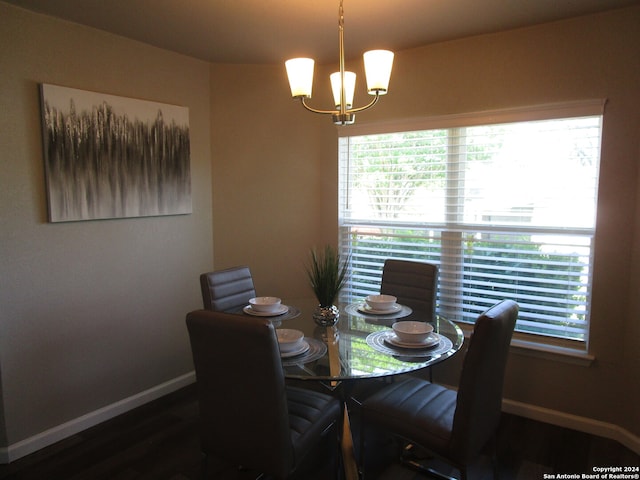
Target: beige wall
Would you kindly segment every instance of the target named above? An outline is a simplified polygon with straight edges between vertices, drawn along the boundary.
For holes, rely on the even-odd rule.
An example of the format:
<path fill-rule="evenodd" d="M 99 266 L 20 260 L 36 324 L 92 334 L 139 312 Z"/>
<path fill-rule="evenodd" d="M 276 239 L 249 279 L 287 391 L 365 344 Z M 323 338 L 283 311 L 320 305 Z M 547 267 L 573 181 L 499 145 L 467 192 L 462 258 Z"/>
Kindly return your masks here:
<path fill-rule="evenodd" d="M 0 218 L 0 357 L 3 409 L 0 450 L 44 432 L 190 373 L 193 369 L 184 322 L 185 312 L 201 305 L 197 273 L 212 266 L 209 64 L 0 3 Z M 49 83 L 189 107 L 193 211 L 192 215 L 47 224 L 40 123 L 38 83 Z"/>
<path fill-rule="evenodd" d="M 637 220 L 635 196 L 638 183 L 638 130 L 640 126 L 640 32 L 640 7 L 625 10 L 397 52 L 389 93 L 373 110 L 356 115 L 358 125 L 389 119 L 462 113 L 566 101 L 599 98 L 608 98 L 604 123 L 590 350 L 597 360 L 590 366 L 577 366 L 513 353 L 506 380 L 507 399 L 616 424 L 640 435 L 636 396 L 628 395 L 640 373 L 637 349 L 638 327 L 637 282 L 639 257 L 633 236 Z M 308 113 L 288 100 L 289 94 L 283 66 L 212 66 L 212 125 L 214 241 L 216 264 L 251 263 L 260 291 L 288 296 L 309 295 L 301 265 L 308 247 L 318 240 L 336 242 L 337 205 L 336 132 L 329 119 Z M 459 361 L 440 368 L 439 379 L 455 383 Z M 328 90 L 322 73 L 316 74 L 315 91 Z M 329 104 L 326 98 L 314 98 L 311 102 L 319 106 Z M 636 250 L 635 264 L 631 264 L 634 245 Z"/>
<path fill-rule="evenodd" d="M 214 262 L 217 268 L 246 263 L 250 265 L 258 294 L 276 294 L 287 297 L 312 296 L 305 279 L 304 263 L 311 248 L 337 242 L 337 160 L 336 129 L 326 117 L 308 114 L 291 98 L 283 66 L 213 65 L 211 70 L 212 148 L 212 186 L 214 221 Z"/>
<path fill-rule="evenodd" d="M 183 321 L 185 311 L 201 305 L 195 278 L 203 268 L 250 264 L 259 293 L 291 297 L 310 296 L 302 268 L 310 247 L 337 241 L 337 130 L 327 118 L 306 112 L 290 98 L 283 66 L 213 65 L 0 4 L 0 94 L 2 101 L 0 159 L 1 264 L 0 361 L 5 441 L 8 445 L 192 371 Z M 640 106 L 639 37 L 640 7 L 601 15 L 397 52 L 390 92 L 375 109 L 357 115 L 358 124 L 388 119 L 456 113 L 592 98 L 608 98 L 604 130 L 594 288 L 591 349 L 597 360 L 590 368 L 513 354 L 510 361 L 505 393 L 509 399 L 612 423 L 640 436 L 636 387 L 640 360 L 635 340 L 638 336 L 640 269 L 638 209 Z M 54 224 L 47 224 L 41 151 L 37 83 L 45 82 L 182 105 L 190 107 L 194 214 L 186 216 Z M 436 374 L 444 380 L 456 379 L 454 362 Z M 317 73 L 316 91 L 326 90 L 323 71 Z M 329 95 L 317 95 L 313 104 L 327 105 Z"/>

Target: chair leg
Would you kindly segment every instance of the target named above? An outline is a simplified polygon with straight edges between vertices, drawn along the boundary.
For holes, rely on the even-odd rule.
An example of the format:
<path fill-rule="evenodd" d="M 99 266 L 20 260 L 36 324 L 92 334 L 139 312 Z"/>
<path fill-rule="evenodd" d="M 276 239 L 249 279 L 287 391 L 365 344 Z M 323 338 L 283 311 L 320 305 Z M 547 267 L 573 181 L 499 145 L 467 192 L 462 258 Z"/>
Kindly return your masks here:
<path fill-rule="evenodd" d="M 456 478 L 445 475 L 422 464 L 415 460 L 405 459 L 401 459 L 401 464 L 406 466 L 421 473 L 423 473 L 431 477 L 436 478 L 442 480 L 456 480 Z M 461 480 L 466 480 L 466 473 L 464 469 L 461 469 Z"/>
<path fill-rule="evenodd" d="M 422 453 L 416 453 L 416 445 L 412 443 L 408 443 L 403 450 L 400 459 L 401 464 L 421 473 L 425 474 L 431 478 L 437 478 L 443 480 L 459 480 L 455 477 L 446 475 L 422 463 L 438 457 L 427 450 Z M 450 464 L 460 471 L 460 480 L 466 480 L 467 476 L 466 467 Z"/>

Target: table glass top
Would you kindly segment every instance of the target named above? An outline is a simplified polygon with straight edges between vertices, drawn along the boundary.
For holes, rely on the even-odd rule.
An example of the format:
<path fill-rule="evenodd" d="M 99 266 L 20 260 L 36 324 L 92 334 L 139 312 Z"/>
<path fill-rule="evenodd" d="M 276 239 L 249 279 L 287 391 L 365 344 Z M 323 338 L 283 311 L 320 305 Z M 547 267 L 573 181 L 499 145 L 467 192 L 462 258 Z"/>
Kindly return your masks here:
<path fill-rule="evenodd" d="M 436 334 L 428 348 L 403 348 L 393 343 L 395 339 L 391 326 L 396 321 L 409 319 L 420 320 L 420 315 L 403 306 L 390 314 L 372 314 L 362 307 L 362 302 L 339 305 L 340 314 L 338 323 L 333 327 L 320 327 L 315 324 L 312 315 L 317 303 L 311 299 L 292 299 L 283 301 L 289 308 L 288 313 L 270 318 L 276 328 L 287 328 L 301 330 L 305 335 L 305 345 L 297 352 L 293 352 L 282 357 L 285 376 L 289 378 L 327 380 L 346 380 L 388 376 L 418 370 L 442 361 L 456 353 L 462 347 L 463 337 L 461 329 L 452 322 L 442 317 L 437 317 L 432 323 Z"/>

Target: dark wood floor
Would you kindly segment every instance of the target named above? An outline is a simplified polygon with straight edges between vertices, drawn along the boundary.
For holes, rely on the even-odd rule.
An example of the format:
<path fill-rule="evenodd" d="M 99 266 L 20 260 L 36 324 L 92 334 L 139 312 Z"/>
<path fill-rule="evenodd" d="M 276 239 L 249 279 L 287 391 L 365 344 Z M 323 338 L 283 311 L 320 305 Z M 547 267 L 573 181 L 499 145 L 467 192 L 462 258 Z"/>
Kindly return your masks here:
<path fill-rule="evenodd" d="M 83 432 L 7 465 L 0 465 L 0 480 L 120 480 L 139 479 L 162 480 L 194 480 L 200 478 L 201 457 L 196 429 L 197 411 L 194 388 L 191 386 Z M 505 414 L 500 429 L 498 447 L 500 462 L 500 479 L 505 480 L 544 479 L 544 473 L 590 473 L 593 466 L 640 466 L 640 457 L 613 441 Z M 372 472 L 366 479 L 395 480 L 417 480 L 425 477 L 396 463 L 396 444 L 385 438 L 378 438 Z M 213 463 L 209 478 L 227 480 L 255 478 L 253 472 L 240 472 L 221 463 Z M 319 480 L 333 477 L 331 463 L 324 467 L 302 474 L 300 478 Z M 488 461 L 482 459 L 472 471 L 472 478 L 491 478 Z"/>

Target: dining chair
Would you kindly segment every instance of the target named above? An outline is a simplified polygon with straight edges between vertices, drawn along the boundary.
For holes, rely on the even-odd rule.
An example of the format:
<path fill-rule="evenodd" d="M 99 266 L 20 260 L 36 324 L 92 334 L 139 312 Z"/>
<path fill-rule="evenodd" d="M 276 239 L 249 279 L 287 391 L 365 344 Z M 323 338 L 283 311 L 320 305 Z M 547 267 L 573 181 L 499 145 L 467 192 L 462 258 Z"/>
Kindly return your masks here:
<path fill-rule="evenodd" d="M 254 471 L 280 479 L 288 477 L 298 469 L 314 450 L 326 441 L 334 453 L 337 449 L 337 421 L 341 416 L 341 407 L 338 400 L 324 393 L 284 385 L 285 381 L 275 329 L 268 319 L 253 317 L 244 317 L 232 314 L 207 310 L 199 310 L 187 313 L 186 320 L 195 368 L 199 404 L 201 445 L 204 456 L 203 474 L 206 478 L 208 456 Z"/>
<path fill-rule="evenodd" d="M 425 321 L 430 321 L 435 318 L 438 272 L 438 266 L 430 263 L 393 259 L 387 259 L 384 264 L 382 274 L 380 293 L 396 296 L 399 303 L 409 307 Z"/>
<path fill-rule="evenodd" d="M 250 299 L 256 296 L 255 288 L 250 270 L 248 266 L 238 266 L 231 268 L 204 273 L 200 275 L 200 282 L 204 309 L 224 312 L 237 311 L 248 304 Z"/>
<path fill-rule="evenodd" d="M 374 427 L 389 432 L 425 449 L 459 470 L 463 480 L 467 478 L 467 468 L 491 439 L 495 448 L 495 436 L 500 419 L 504 377 L 510 342 L 519 310 L 518 304 L 511 300 L 503 300 L 479 316 L 476 322 L 463 363 L 458 391 L 414 377 L 385 386 L 362 402 L 361 461 L 363 473 L 366 469 L 365 440 L 366 428 Z M 497 468 L 494 450 L 494 474 Z M 430 474 L 438 473 L 426 468 Z M 414 462 L 409 462 L 414 466 L 421 467 Z"/>

